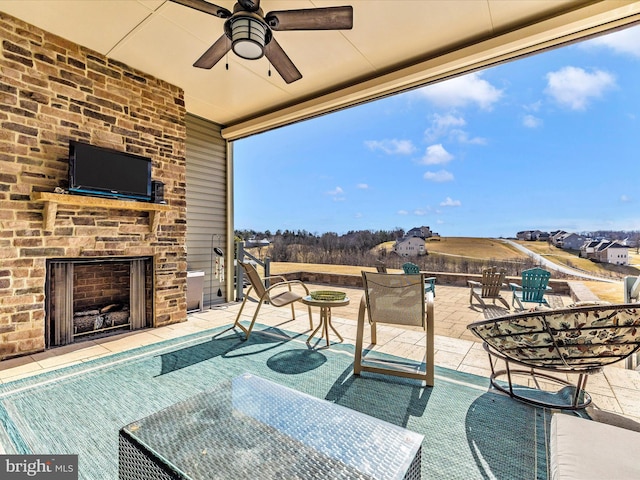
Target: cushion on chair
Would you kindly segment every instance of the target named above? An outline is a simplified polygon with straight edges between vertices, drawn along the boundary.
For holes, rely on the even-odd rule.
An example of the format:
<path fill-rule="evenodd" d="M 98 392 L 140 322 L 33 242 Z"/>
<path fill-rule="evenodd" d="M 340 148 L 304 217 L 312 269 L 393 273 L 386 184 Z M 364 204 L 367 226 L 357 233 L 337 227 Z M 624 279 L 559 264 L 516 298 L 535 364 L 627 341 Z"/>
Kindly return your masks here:
<path fill-rule="evenodd" d="M 551 480 L 628 479 L 640 479 L 640 433 L 622 428 L 566 414 L 557 413 L 552 416 L 550 439 L 550 466 Z"/>

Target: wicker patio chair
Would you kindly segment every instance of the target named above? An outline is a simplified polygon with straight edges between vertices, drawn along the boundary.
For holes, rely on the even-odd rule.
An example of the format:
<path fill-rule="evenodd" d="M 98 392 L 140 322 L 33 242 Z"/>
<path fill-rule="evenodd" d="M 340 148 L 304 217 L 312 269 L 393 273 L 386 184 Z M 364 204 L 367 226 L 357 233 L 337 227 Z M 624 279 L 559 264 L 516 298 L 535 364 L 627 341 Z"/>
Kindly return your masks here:
<path fill-rule="evenodd" d="M 295 314 L 294 303 L 302 299 L 303 295 L 293 291 L 292 286 L 297 286 L 304 290 L 308 296 L 309 291 L 305 284 L 298 280 L 287 281 L 285 277 L 281 276 L 272 276 L 261 278 L 254 266 L 248 263 L 238 262 L 243 269 L 251 285 L 247 293 L 244 297 L 243 301 L 234 323 L 234 328 L 237 327 L 244 331 L 248 339 L 263 304 L 267 302 L 276 307 L 291 305 L 292 319 L 295 319 Z M 256 310 L 248 327 L 243 326 L 240 322 L 241 316 L 247 300 L 253 293 L 258 303 Z M 264 280 L 278 280 L 278 283 L 274 283 L 268 288 L 265 287 Z M 313 325 L 311 311 L 311 307 L 308 305 L 309 324 L 312 331 Z"/>
<path fill-rule="evenodd" d="M 364 292 L 359 308 L 354 366 L 354 374 L 358 375 L 363 371 L 397 376 L 425 381 L 427 385 L 432 386 L 434 382 L 434 325 L 433 296 L 431 292 L 424 292 L 424 275 L 389 274 L 368 272 L 362 272 Z M 376 329 L 378 324 L 387 324 L 402 327 L 420 327 L 425 333 L 425 356 L 426 366 L 423 372 L 418 367 L 410 368 L 406 362 L 395 362 L 391 360 L 367 360 L 363 352 L 363 343 L 365 316 L 368 320 L 371 331 L 371 343 L 375 345 L 377 341 Z"/>
<path fill-rule="evenodd" d="M 481 304 L 482 308 L 486 308 L 485 300 L 490 299 L 495 306 L 496 299 L 503 303 L 509 311 L 510 307 L 507 301 L 501 294 L 501 288 L 508 286 L 504 283 L 506 272 L 502 269 L 498 270 L 497 267 L 492 267 L 482 271 L 482 279 L 480 282 L 471 280 L 467 280 L 470 290 L 470 296 L 469 301 L 471 305 L 474 297 Z"/>
<path fill-rule="evenodd" d="M 640 349 L 640 304 L 592 305 L 550 309 L 514 314 L 470 324 L 468 328 L 481 339 L 489 357 L 492 374 L 489 380 L 493 386 L 514 398 L 533 404 L 547 407 L 574 410 L 586 407 L 591 401 L 589 394 L 585 391 L 588 375 L 602 371 L 603 366 L 622 361 Z M 513 376 L 522 374 L 533 378 L 533 385 L 540 385 L 539 380 L 562 386 L 561 391 L 553 392 L 516 385 Z M 566 374 L 577 374 L 577 382 L 572 384 Z M 505 369 L 496 369 L 497 361 L 504 361 Z"/>

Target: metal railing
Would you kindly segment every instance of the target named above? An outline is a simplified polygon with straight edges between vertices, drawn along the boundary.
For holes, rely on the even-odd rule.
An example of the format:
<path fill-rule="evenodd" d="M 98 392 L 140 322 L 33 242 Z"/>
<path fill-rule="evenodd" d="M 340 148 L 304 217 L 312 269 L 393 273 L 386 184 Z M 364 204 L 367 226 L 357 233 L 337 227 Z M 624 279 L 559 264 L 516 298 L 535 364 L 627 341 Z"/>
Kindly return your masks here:
<path fill-rule="evenodd" d="M 245 257 L 247 257 L 251 263 L 261 266 L 264 270 L 264 277 L 270 277 L 270 267 L 271 259 L 267 257 L 262 261 L 249 252 L 245 250 L 245 246 L 244 242 L 236 242 L 236 257 L 237 261 L 235 264 L 236 292 L 236 300 L 241 301 L 244 296 L 243 292 L 244 288 L 244 271 L 238 262 L 246 262 Z M 265 279 L 265 287 L 269 288 L 269 281 Z"/>

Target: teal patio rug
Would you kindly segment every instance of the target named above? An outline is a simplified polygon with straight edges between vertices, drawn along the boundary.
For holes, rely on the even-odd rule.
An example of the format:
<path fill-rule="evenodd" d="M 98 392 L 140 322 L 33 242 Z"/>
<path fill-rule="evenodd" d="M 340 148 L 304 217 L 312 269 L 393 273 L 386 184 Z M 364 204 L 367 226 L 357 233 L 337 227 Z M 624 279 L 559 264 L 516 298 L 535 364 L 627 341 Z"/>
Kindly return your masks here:
<path fill-rule="evenodd" d="M 422 451 L 422 479 L 548 479 L 547 450 L 550 411 L 518 402 L 488 389 L 488 379 L 437 367 L 435 386 L 424 388 L 414 381 L 373 375 L 352 376 L 353 345 L 339 345 L 320 350 L 309 349 L 305 343 L 306 336 L 293 334 L 276 328 L 257 326 L 247 343 L 231 330 L 219 328 L 72 366 L 26 379 L 0 385 L 0 449 L 9 454 L 79 454 L 79 478 L 93 480 L 116 480 L 118 475 L 118 432 L 121 427 L 203 391 L 215 389 L 217 384 L 247 372 L 409 429 L 425 436 Z"/>

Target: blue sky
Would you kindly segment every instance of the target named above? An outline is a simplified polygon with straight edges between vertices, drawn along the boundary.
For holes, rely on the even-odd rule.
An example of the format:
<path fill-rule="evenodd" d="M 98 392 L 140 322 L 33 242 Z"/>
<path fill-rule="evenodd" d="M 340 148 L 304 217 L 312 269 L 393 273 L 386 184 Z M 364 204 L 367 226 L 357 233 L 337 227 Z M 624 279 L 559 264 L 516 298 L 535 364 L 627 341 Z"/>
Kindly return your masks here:
<path fill-rule="evenodd" d="M 591 40 L 548 52 L 244 139 L 234 143 L 235 185 L 235 228 L 266 231 L 303 229 L 317 234 L 355 230 L 387 230 L 427 225 L 442 236 L 513 237 L 517 231 L 528 229 L 582 231 L 615 229 L 640 230 L 640 26 Z"/>

